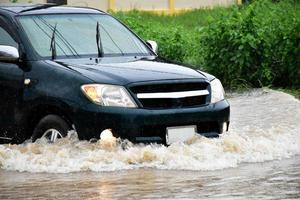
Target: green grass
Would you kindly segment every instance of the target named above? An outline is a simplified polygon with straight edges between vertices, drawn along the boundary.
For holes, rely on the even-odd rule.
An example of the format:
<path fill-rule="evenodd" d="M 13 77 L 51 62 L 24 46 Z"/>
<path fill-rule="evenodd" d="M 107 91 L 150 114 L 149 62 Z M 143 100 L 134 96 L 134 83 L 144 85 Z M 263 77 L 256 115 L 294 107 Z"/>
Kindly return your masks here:
<path fill-rule="evenodd" d="M 228 10 L 231 8 L 219 7 L 215 7 L 217 8 L 209 9 L 196 9 L 182 12 L 174 14 L 175 15 L 158 14 L 150 12 L 133 10 L 128 12 L 124 12 L 120 11 L 111 13 L 122 20 L 125 16 L 131 16 L 136 17 L 137 21 L 144 22 L 154 22 L 166 25 L 180 25 L 188 29 L 185 30 L 188 31 L 193 31 L 194 28 L 208 25 L 208 23 L 221 15 L 229 15 Z"/>

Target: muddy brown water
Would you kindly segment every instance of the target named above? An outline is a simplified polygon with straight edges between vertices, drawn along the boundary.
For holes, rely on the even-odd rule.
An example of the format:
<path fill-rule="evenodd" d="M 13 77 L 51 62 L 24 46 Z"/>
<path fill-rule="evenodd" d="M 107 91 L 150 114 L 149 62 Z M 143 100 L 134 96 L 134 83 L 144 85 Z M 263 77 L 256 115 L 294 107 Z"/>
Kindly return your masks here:
<path fill-rule="evenodd" d="M 256 90 L 245 94 L 232 94 L 229 99 L 231 106 L 231 127 L 228 133 L 217 139 L 209 139 L 201 137 L 194 138 L 187 143 L 174 144 L 168 147 L 157 145 L 138 145 L 128 144 L 125 150 L 117 143 L 90 143 L 77 140 L 75 134 L 69 139 L 61 140 L 54 144 L 47 144 L 42 140 L 35 144 L 29 143 L 18 145 L 0 145 L 0 199 L 135 199 L 300 199 L 300 102 L 291 96 L 283 93 L 270 90 Z"/>

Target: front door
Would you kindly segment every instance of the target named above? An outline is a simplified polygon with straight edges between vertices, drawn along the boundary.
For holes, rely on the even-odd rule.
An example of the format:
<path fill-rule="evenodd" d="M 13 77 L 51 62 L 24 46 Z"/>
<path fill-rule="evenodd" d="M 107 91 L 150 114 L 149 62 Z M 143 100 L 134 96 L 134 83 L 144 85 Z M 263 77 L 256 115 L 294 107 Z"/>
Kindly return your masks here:
<path fill-rule="evenodd" d="M 0 61 L 0 142 L 2 141 L 9 142 L 16 132 L 15 133 L 16 117 L 16 112 L 19 106 L 18 105 L 22 98 L 23 90 L 23 79 L 24 73 L 22 69 L 20 69 L 18 65 L 13 63 L 6 63 Z M 7 22 L 4 18 L 0 16 L 0 45 L 12 46 L 18 48 L 18 44 L 12 35 L 12 30 L 7 26 Z"/>

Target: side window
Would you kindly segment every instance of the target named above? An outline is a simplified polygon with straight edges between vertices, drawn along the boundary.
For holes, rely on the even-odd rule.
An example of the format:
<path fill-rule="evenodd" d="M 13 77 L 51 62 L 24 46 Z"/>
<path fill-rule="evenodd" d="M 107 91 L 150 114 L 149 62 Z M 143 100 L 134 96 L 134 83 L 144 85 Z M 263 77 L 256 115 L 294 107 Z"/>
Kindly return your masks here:
<path fill-rule="evenodd" d="M 4 45 L 11 46 L 18 48 L 18 43 L 16 42 L 8 31 L 6 26 L 4 25 L 6 24 L 4 20 L 3 21 L 3 17 L 0 16 L 0 45 Z"/>
<path fill-rule="evenodd" d="M 17 48 L 18 46 L 17 42 L 16 42 L 4 28 L 0 26 L 0 45 L 5 45 L 12 46 Z"/>

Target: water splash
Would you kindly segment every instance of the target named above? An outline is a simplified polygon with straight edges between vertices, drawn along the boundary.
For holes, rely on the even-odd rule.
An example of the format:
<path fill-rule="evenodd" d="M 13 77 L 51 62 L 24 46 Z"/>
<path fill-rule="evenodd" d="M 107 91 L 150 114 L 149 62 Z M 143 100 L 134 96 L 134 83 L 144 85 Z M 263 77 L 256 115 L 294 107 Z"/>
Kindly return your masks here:
<path fill-rule="evenodd" d="M 85 171 L 97 171 L 95 172 L 135 169 L 140 168 L 170 169 L 181 170 L 213 170 L 231 167 L 237 167 L 239 164 L 247 162 L 262 162 L 277 159 L 288 158 L 300 154 L 300 139 L 299 135 L 300 129 L 300 102 L 291 96 L 280 92 L 265 90 L 260 90 L 242 95 L 235 95 L 229 99 L 232 110 L 231 127 L 230 131 L 219 138 L 213 139 L 198 136 L 185 143 L 175 143 L 168 147 L 162 145 L 152 144 L 153 145 L 133 144 L 127 141 L 122 141 L 118 140 L 107 143 L 100 141 L 93 143 L 85 141 L 78 141 L 76 134 L 71 134 L 69 138 L 62 139 L 53 144 L 47 144 L 45 140 L 40 140 L 36 143 L 27 142 L 20 145 L 0 145 L 0 168 L 10 170 L 36 172 L 63 173 Z"/>

